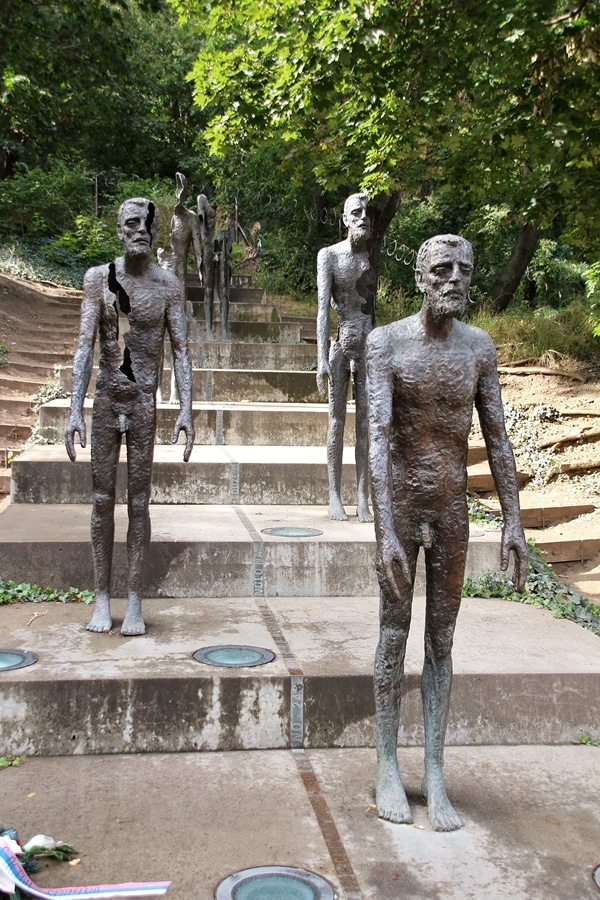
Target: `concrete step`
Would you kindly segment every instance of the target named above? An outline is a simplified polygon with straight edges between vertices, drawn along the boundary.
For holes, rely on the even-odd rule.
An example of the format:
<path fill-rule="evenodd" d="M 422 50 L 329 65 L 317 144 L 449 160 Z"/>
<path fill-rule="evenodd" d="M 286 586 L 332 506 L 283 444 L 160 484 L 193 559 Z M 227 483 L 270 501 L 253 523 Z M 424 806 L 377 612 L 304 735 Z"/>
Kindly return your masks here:
<path fill-rule="evenodd" d="M 267 295 L 265 290 L 261 288 L 235 287 L 231 287 L 229 291 L 229 300 L 231 305 L 248 303 L 251 304 L 259 304 L 267 302 Z M 186 276 L 186 296 L 188 301 L 203 305 L 204 301 L 204 288 L 200 287 L 197 276 Z"/>
<path fill-rule="evenodd" d="M 230 302 L 228 322 L 267 322 L 280 323 L 286 321 L 281 312 L 281 307 L 277 304 L 258 302 Z M 194 319 L 201 325 L 205 322 L 205 311 L 203 302 L 191 301 L 189 305 L 189 311 Z M 213 309 L 213 322 L 220 322 L 220 305 L 216 302 Z"/>
<path fill-rule="evenodd" d="M 93 609 L 82 604 L 20 604 L 1 608 L 4 647 L 27 649 L 39 656 L 34 666 L 0 673 L 0 734 L 4 753 L 38 755 L 239 750 L 243 749 L 372 747 L 374 742 L 373 662 L 378 636 L 378 596 L 313 598 L 305 595 L 292 598 L 243 596 L 227 599 L 210 597 L 144 602 L 147 635 L 124 639 L 117 634 L 126 608 L 123 600 L 112 601 L 115 634 L 94 634 L 85 629 Z M 459 614 L 453 651 L 454 673 L 447 745 L 567 744 L 583 735 L 600 739 L 600 640 L 572 622 L 554 619 L 549 612 L 506 601 L 466 598 Z M 420 592 L 415 598 L 405 666 L 404 698 L 399 744 L 409 746 L 422 744 L 422 710 L 419 686 L 423 657 L 424 601 Z M 199 649 L 223 644 L 253 646 L 273 651 L 276 659 L 260 667 L 231 669 L 197 662 L 192 655 Z"/>
<path fill-rule="evenodd" d="M 209 369 L 290 370 L 316 370 L 317 354 L 314 344 L 302 343 L 289 344 L 277 343 L 249 343 L 231 342 L 204 342 L 192 356 L 194 363 Z"/>
<path fill-rule="evenodd" d="M 329 501 L 326 446 L 292 447 L 274 446 L 196 446 L 188 464 L 182 463 L 182 447 L 160 445 L 155 447 L 151 502 L 157 504 L 210 504 L 326 506 Z M 92 503 L 90 447 L 77 448 L 77 459 L 74 464 L 69 461 L 63 444 L 34 446 L 13 460 L 13 483 L 12 502 L 20 503 Z M 346 447 L 344 451 L 342 477 L 343 502 L 350 508 L 356 505 L 356 479 L 353 447 Z M 117 502 L 126 503 L 126 448 L 123 447 L 118 470 Z"/>
<path fill-rule="evenodd" d="M 33 350 L 27 350 L 19 349 L 9 355 L 8 360 L 9 367 L 14 363 L 31 365 L 39 367 L 45 367 L 50 373 L 55 365 L 66 365 L 72 363 L 73 356 L 76 340 L 76 335 L 75 335 L 69 349 L 59 349 L 43 347 Z"/>
<path fill-rule="evenodd" d="M 368 596 L 379 592 L 375 572 L 375 540 L 373 524 L 358 523 L 353 508 L 346 510 L 353 516 L 346 523 L 329 520 L 326 507 L 238 505 L 155 505 L 151 508 L 152 542 L 145 570 L 145 597 L 231 597 L 251 595 L 260 590 L 266 596 Z M 84 504 L 9 504 L 0 514 L 0 570 L 2 578 L 66 588 L 72 585 L 92 589 L 93 579 L 90 531 L 91 506 Z M 473 528 L 467 563 L 467 575 L 472 578 L 499 567 L 499 532 Z M 113 591 L 116 597 L 125 593 L 127 512 L 125 505 L 118 505 L 115 514 L 116 531 L 113 567 Z M 304 537 L 284 537 L 267 533 L 266 528 L 310 528 L 318 533 Z"/>
<path fill-rule="evenodd" d="M 194 402 L 193 409 L 196 443 L 210 445 L 246 445 L 325 446 L 328 426 L 328 410 L 326 404 L 296 403 L 210 403 Z M 43 436 L 51 442 L 62 442 L 69 416 L 70 404 L 69 399 L 52 401 L 40 407 L 40 424 Z M 170 445 L 174 426 L 180 407 L 164 403 L 157 406 L 157 443 Z M 354 404 L 348 404 L 345 437 L 346 443 L 354 444 Z M 91 422 L 92 400 L 85 400 L 84 416 L 90 434 Z"/>
<path fill-rule="evenodd" d="M 251 343 L 298 344 L 301 339 L 301 326 L 297 323 L 287 323 L 268 321 L 242 321 L 230 320 L 228 324 L 228 332 L 231 343 Z M 198 351 L 198 345 L 196 340 L 190 339 L 188 345 L 192 358 L 196 358 Z M 194 323 L 200 335 L 204 332 L 203 320 L 197 319 Z M 220 334 L 220 326 L 214 329 L 217 338 Z"/>
<path fill-rule="evenodd" d="M 21 374 L 10 374 L 4 370 L 0 370 L 0 394 L 6 396 L 7 392 L 17 393 L 29 397 L 38 390 L 39 387 L 47 383 L 48 376 L 40 370 L 38 378 L 26 377 Z"/>
<path fill-rule="evenodd" d="M 207 369 L 193 368 L 193 396 L 196 401 L 238 403 L 256 402 L 295 403 L 327 403 L 326 399 L 321 396 L 317 390 L 315 373 L 310 371 L 279 370 L 215 369 Z M 63 389 L 70 392 L 72 387 L 72 365 L 61 369 L 59 376 L 60 383 Z M 163 373 L 163 399 L 168 400 L 170 393 L 171 370 L 166 368 Z M 88 393 L 93 394 L 97 372 L 97 366 L 93 370 Z"/>
<path fill-rule="evenodd" d="M 548 498 L 543 495 L 539 495 L 528 493 L 520 493 L 521 520 L 524 528 L 535 529 L 544 529 L 557 523 L 569 521 L 587 513 L 593 512 L 597 507 L 591 503 L 560 503 L 548 504 Z M 496 500 L 484 500 L 480 502 L 496 515 L 500 515 L 500 503 Z"/>

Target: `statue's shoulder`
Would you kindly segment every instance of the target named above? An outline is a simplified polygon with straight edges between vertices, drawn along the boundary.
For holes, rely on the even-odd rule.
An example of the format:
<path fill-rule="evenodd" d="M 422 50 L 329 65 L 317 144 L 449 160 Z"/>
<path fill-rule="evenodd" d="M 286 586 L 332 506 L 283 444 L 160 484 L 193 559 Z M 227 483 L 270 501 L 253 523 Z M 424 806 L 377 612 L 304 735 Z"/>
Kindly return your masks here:
<path fill-rule="evenodd" d="M 178 295 L 182 287 L 180 281 L 174 273 L 152 262 L 150 272 L 153 280 L 170 291 L 175 291 Z"/>
<path fill-rule="evenodd" d="M 83 282 L 83 287 L 84 291 L 97 288 L 102 285 L 102 284 L 108 276 L 109 270 L 109 263 L 91 267 L 85 271 Z"/>

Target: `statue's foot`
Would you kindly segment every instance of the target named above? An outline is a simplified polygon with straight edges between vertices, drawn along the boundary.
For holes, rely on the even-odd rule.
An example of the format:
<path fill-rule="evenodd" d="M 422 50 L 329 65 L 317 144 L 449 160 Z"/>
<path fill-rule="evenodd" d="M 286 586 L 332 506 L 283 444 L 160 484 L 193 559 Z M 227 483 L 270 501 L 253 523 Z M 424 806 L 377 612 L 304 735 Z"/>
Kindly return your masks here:
<path fill-rule="evenodd" d="M 330 499 L 328 514 L 330 519 L 334 520 L 345 521 L 349 519 L 339 498 Z"/>
<path fill-rule="evenodd" d="M 357 514 L 358 520 L 362 523 L 370 523 L 374 521 L 374 517 L 367 503 L 359 503 L 357 507 Z"/>
<path fill-rule="evenodd" d="M 174 405 L 178 404 L 179 400 L 177 394 L 171 394 L 169 401 L 169 405 Z"/>
<path fill-rule="evenodd" d="M 141 607 L 141 599 L 136 596 L 134 596 L 129 599 L 125 617 L 121 629 L 121 634 L 125 636 L 131 636 L 146 634 L 146 627 L 142 616 Z"/>
<path fill-rule="evenodd" d="M 428 804 L 428 813 L 431 824 L 435 831 L 446 832 L 456 830 L 463 827 L 464 823 L 449 801 L 446 791 L 442 771 L 435 771 L 425 775 L 422 785 L 422 793 Z"/>
<path fill-rule="evenodd" d="M 109 633 L 112 627 L 112 619 L 110 613 L 110 602 L 108 596 L 99 596 L 97 592 L 95 601 L 94 612 L 91 620 L 86 627 L 89 631 L 100 633 Z"/>
<path fill-rule="evenodd" d="M 207 333 L 206 338 L 208 342 L 215 342 L 216 340 L 214 333 L 211 329 L 207 329 Z"/>
<path fill-rule="evenodd" d="M 221 341 L 227 343 L 231 342 L 227 332 L 228 331 L 223 330 L 222 332 Z"/>
<path fill-rule="evenodd" d="M 376 787 L 376 801 L 379 818 L 398 824 L 411 824 L 413 820 L 409 804 L 400 777 L 397 765 L 380 763 Z"/>

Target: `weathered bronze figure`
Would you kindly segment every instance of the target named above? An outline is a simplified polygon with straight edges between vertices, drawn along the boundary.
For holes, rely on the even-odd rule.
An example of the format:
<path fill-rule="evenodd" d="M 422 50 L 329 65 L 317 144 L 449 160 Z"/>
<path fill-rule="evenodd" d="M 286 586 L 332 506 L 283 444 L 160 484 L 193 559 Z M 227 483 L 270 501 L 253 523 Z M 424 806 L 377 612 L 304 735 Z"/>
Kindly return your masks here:
<path fill-rule="evenodd" d="M 365 342 L 375 323 L 375 276 L 370 264 L 366 245 L 370 235 L 370 222 L 367 212 L 368 197 L 364 194 L 352 194 L 345 202 L 343 220 L 348 229 L 347 239 L 319 251 L 317 263 L 318 299 L 317 332 L 317 385 L 321 394 L 329 398 L 329 417 L 327 443 L 329 490 L 329 518 L 337 520 L 347 520 L 341 497 L 341 484 L 345 421 L 350 377 L 354 380 L 356 436 L 355 453 L 357 484 L 357 515 L 360 522 L 373 522 L 368 500 L 368 431 L 366 385 Z M 338 313 L 338 331 L 335 339 L 330 342 L 330 304 Z"/>
<path fill-rule="evenodd" d="M 82 448 L 86 442 L 86 428 L 83 413 L 84 400 L 92 371 L 96 335 L 99 339 L 99 367 L 93 407 L 91 447 L 93 506 L 91 527 L 96 599 L 94 613 L 87 629 L 106 633 L 113 627 L 110 612 L 110 583 L 114 537 L 114 514 L 117 468 L 123 433 L 127 444 L 128 508 L 128 606 L 120 632 L 127 636 L 146 632 L 141 608 L 144 564 L 150 539 L 149 499 L 156 424 L 156 394 L 165 330 L 171 339 L 181 409 L 174 428 L 173 443 L 185 432 L 184 461 L 189 459 L 195 438 L 192 417 L 192 373 L 186 338 L 186 323 L 181 301 L 181 285 L 176 277 L 151 262 L 152 247 L 158 233 L 157 209 L 151 201 L 141 198 L 126 199 L 119 210 L 117 227 L 124 254 L 107 265 L 90 268 L 84 277 L 80 335 L 74 359 L 71 413 L 66 432 L 66 449 L 72 462 L 76 457 L 74 437 L 77 432 Z"/>
<path fill-rule="evenodd" d="M 377 569 L 381 589 L 380 635 L 375 664 L 375 689 L 378 773 L 376 793 L 379 816 L 392 822 L 409 823 L 413 820 L 399 772 L 397 749 L 403 670 L 417 557 L 421 545 L 425 551 L 426 588 L 425 658 L 422 679 L 425 737 L 425 775 L 422 786 L 434 830 L 451 831 L 463 825 L 447 796 L 443 774 L 443 756 L 452 677 L 451 647 L 461 596 L 469 532 L 466 497 L 468 440 L 474 405 L 478 412 L 504 519 L 501 546 L 501 566 L 506 570 L 512 550 L 515 557 L 514 585 L 522 592 L 526 577 L 528 552 L 521 523 L 515 462 L 506 433 L 494 344 L 486 332 L 458 321 L 466 306 L 473 265 L 472 246 L 460 236 L 438 235 L 422 244 L 416 263 L 416 281 L 424 296 L 420 313 L 374 330 L 367 340 L 367 357 L 371 480 L 377 543 Z"/>

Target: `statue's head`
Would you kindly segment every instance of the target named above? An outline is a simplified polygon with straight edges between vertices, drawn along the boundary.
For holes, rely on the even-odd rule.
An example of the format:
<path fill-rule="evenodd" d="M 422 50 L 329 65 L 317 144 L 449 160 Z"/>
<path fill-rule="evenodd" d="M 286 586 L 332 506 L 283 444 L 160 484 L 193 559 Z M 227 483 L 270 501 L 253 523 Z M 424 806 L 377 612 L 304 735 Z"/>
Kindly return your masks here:
<path fill-rule="evenodd" d="M 117 227 L 118 236 L 122 243 L 125 255 L 138 257 L 150 255 L 159 231 L 158 210 L 153 202 L 145 198 L 131 198 L 124 201 L 121 205 L 118 212 Z"/>
<path fill-rule="evenodd" d="M 365 240 L 369 238 L 371 232 L 370 223 L 370 219 L 367 214 L 368 196 L 366 193 L 356 193 L 349 196 L 345 201 L 343 215 L 343 221 L 348 229 L 348 235 L 351 240 Z"/>
<path fill-rule="evenodd" d="M 419 249 L 416 264 L 416 282 L 424 297 L 424 305 L 437 315 L 446 316 L 460 316 L 466 307 L 473 268 L 473 251 L 471 243 L 460 236 L 449 234 L 435 236 L 425 241 Z"/>
<path fill-rule="evenodd" d="M 176 190 L 175 190 L 177 202 L 178 204 L 183 202 L 188 196 L 190 191 L 187 182 L 185 175 L 179 172 L 176 172 Z"/>

